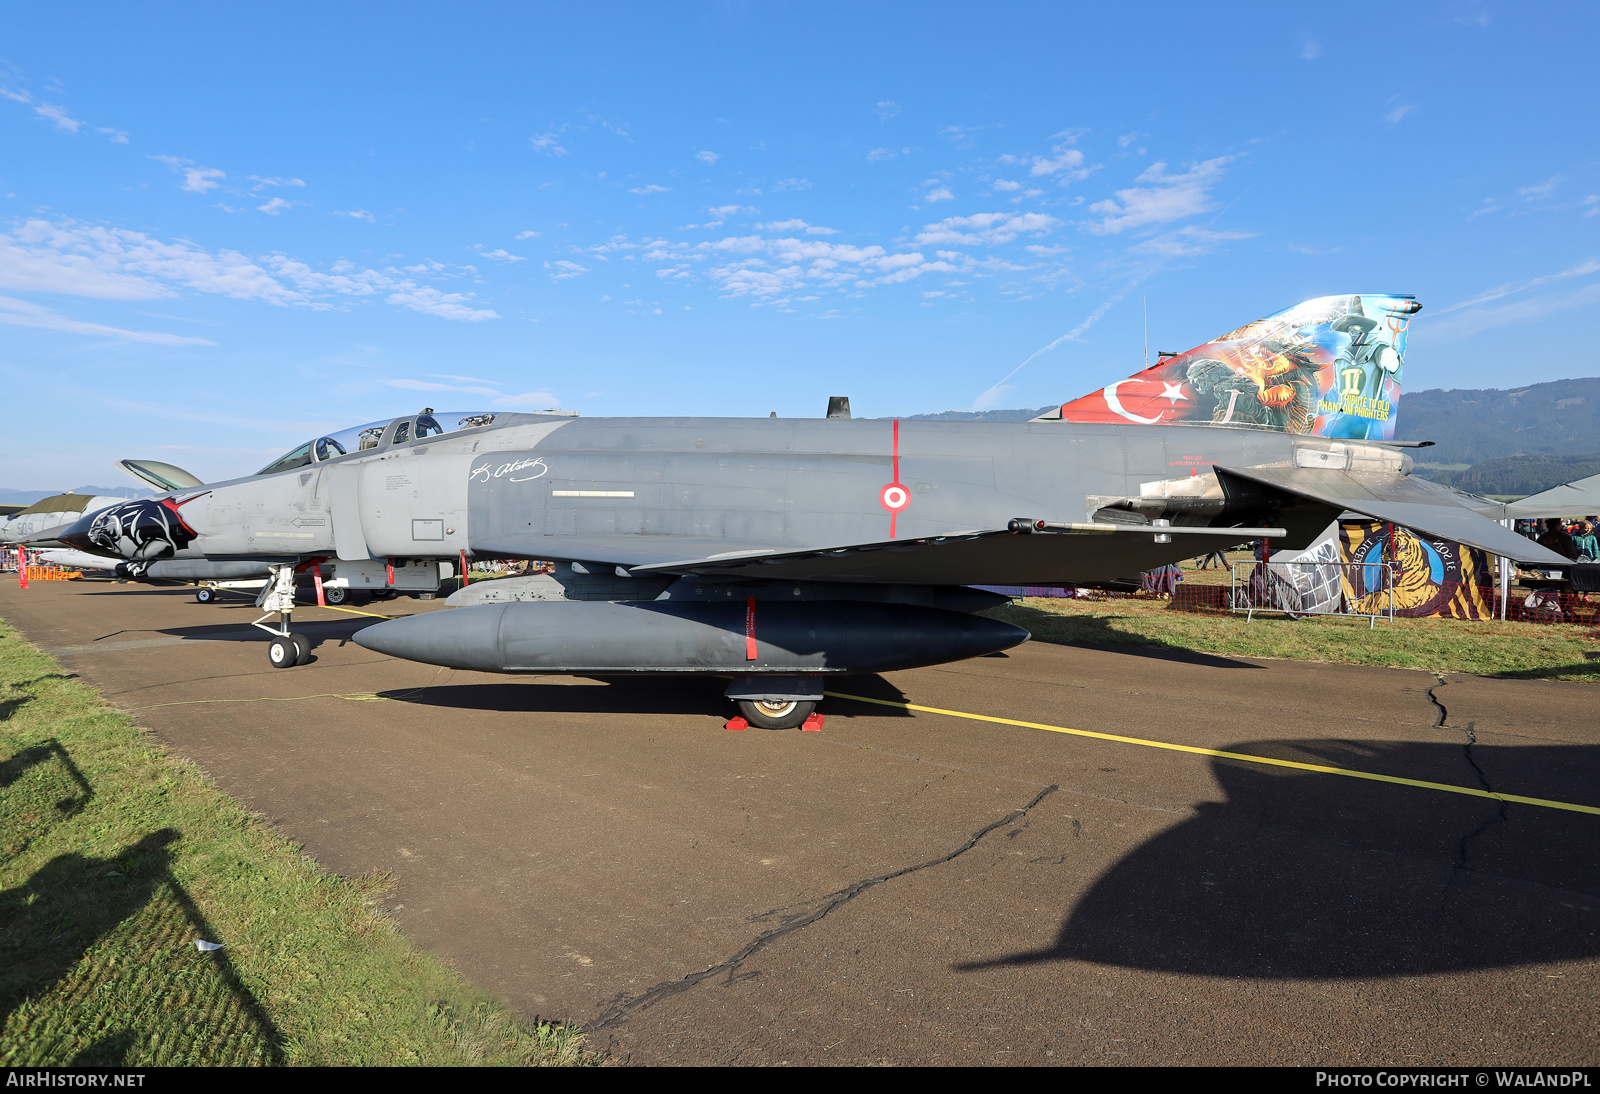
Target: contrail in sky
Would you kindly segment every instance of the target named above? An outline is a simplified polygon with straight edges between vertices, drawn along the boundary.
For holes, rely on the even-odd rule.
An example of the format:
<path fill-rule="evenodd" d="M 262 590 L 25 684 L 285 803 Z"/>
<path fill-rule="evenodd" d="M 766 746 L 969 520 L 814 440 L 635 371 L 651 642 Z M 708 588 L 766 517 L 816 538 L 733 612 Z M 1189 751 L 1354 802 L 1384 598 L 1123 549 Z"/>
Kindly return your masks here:
<path fill-rule="evenodd" d="M 1035 358 L 1068 341 L 1076 341 L 1096 323 L 1134 287 L 1145 278 L 1139 278 L 1126 285 L 1103 303 L 1077 326 L 1045 346 L 1038 349 L 998 382 L 985 391 L 975 400 L 971 409 L 975 411 L 986 409 L 988 400 L 998 399 L 1008 381 Z"/>

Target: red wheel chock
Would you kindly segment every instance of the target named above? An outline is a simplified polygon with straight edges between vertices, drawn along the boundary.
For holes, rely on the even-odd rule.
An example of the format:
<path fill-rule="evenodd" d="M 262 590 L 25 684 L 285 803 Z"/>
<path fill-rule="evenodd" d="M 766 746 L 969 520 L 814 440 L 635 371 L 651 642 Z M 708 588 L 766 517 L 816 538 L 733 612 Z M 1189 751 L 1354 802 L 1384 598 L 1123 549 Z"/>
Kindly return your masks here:
<path fill-rule="evenodd" d="M 742 731 L 748 728 L 749 724 L 747 720 L 741 716 L 735 716 L 726 723 L 725 728 L 730 731 Z"/>
<path fill-rule="evenodd" d="M 825 723 L 825 717 L 819 714 L 812 713 L 800 727 L 801 730 L 807 732 L 821 732 Z"/>

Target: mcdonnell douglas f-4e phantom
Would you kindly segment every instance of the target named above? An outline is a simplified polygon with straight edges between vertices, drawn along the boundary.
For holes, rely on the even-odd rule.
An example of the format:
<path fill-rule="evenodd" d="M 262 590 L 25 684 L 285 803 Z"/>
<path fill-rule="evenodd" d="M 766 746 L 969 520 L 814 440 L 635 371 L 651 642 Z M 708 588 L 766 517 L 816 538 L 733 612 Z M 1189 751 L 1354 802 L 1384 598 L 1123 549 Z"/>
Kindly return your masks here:
<path fill-rule="evenodd" d="M 421 413 L 308 441 L 256 475 L 108 508 L 59 537 L 85 550 L 134 558 L 195 549 L 211 560 L 268 560 L 275 576 L 258 602 L 284 617 L 268 650 L 275 665 L 304 657 L 288 628 L 294 568 L 326 558 L 339 585 L 383 588 L 436 583 L 439 564 L 462 556 L 553 560 L 554 574 L 501 580 L 454 594 L 451 609 L 378 623 L 357 633 L 360 645 L 399 657 L 462 669 L 535 674 L 699 673 L 732 675 L 727 692 L 754 725 L 793 727 L 812 713 L 827 675 L 872 673 L 946 662 L 1012 647 L 1029 637 L 1024 630 L 974 613 L 1002 599 L 968 585 L 1101 585 L 1239 541 L 1267 539 L 1302 548 L 1345 509 L 1535 564 L 1560 564 L 1560 558 L 1468 508 L 1451 489 L 1411 477 L 1407 443 L 1392 441 L 1408 322 L 1421 305 L 1406 295 L 1320 297 L 1246 326 L 1026 423 L 829 418 L 579 418 L 551 413 Z"/>

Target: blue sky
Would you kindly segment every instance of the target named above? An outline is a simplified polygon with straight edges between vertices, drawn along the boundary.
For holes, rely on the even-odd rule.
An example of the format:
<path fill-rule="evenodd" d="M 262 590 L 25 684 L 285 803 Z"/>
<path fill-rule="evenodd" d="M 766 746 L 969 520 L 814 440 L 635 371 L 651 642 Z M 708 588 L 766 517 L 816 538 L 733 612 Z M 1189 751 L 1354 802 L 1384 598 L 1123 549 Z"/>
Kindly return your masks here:
<path fill-rule="evenodd" d="M 1406 387 L 1505 387 L 1595 372 L 1600 293 L 1599 7 L 1426 1 L 1410 4 L 753 3 L 8 5 L 0 51 L 0 365 L 12 442 L 0 448 L 0 485 L 29 490 L 117 480 L 109 462 L 123 456 L 166 458 L 208 479 L 249 472 L 316 432 L 420 408 L 571 408 L 587 416 L 616 414 L 821 415 L 829 394 L 849 394 L 858 416 L 1039 405 L 1070 399 L 1142 367 L 1145 302 L 1152 349 L 1181 350 L 1312 295 L 1412 291 L 1426 306 L 1412 330 Z"/>

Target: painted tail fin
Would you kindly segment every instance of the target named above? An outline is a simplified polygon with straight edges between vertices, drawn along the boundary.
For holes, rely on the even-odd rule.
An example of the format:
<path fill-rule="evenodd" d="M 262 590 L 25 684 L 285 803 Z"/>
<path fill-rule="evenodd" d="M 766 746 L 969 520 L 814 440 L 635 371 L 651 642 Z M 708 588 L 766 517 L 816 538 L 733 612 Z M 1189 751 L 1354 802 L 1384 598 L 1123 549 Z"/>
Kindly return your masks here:
<path fill-rule="evenodd" d="M 1118 423 L 1211 425 L 1347 438 L 1393 439 L 1408 326 L 1421 305 L 1410 295 L 1341 295 L 1313 299 L 1252 323 L 1067 404 L 1037 420 Z"/>

